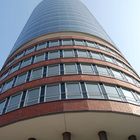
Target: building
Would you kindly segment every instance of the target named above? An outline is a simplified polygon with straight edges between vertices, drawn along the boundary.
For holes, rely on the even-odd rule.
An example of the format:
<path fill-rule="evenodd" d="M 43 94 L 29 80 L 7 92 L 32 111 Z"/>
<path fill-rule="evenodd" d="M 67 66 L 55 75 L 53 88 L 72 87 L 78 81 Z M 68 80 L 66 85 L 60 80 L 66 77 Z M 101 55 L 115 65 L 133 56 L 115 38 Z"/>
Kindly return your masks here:
<path fill-rule="evenodd" d="M 35 9 L 16 42 L 0 73 L 0 139 L 5 140 L 89 140 L 140 140 L 140 80 L 137 74 L 94 17 L 80 0 L 43 0 Z"/>

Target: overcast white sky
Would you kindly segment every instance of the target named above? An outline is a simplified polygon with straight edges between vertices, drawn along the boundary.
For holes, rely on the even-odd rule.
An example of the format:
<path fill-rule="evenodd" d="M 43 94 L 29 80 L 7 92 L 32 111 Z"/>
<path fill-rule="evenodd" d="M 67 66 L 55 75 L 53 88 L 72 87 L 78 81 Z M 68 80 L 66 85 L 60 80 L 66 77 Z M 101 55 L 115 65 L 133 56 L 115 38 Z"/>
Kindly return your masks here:
<path fill-rule="evenodd" d="M 90 10 L 100 23 L 109 35 L 119 48 L 130 63 L 138 73 L 139 75 L 140 73 L 140 67 L 139 63 L 140 59 L 140 0 L 82 0 Z M 30 15 L 32 11 L 35 7 L 41 0 L 1 0 L 0 9 L 0 17 L 1 21 L 0 22 L 0 68 L 1 68 L 8 55 L 16 40 Z"/>

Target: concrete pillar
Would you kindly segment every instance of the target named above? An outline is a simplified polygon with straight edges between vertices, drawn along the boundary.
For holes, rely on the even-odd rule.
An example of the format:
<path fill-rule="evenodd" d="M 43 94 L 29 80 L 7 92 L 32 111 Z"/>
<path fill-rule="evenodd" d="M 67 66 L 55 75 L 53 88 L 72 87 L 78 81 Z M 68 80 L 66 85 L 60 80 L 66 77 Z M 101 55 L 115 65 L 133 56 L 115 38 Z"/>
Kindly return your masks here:
<path fill-rule="evenodd" d="M 137 140 L 136 136 L 134 135 L 132 135 L 128 137 L 128 140 Z"/>
<path fill-rule="evenodd" d="M 34 138 L 28 138 L 28 140 L 37 140 Z"/>
<path fill-rule="evenodd" d="M 71 140 L 71 133 L 69 132 L 65 132 L 61 135 L 63 135 L 63 140 Z"/>
<path fill-rule="evenodd" d="M 100 140 L 108 140 L 107 137 L 107 135 L 105 131 L 101 131 L 98 133 L 99 139 Z"/>

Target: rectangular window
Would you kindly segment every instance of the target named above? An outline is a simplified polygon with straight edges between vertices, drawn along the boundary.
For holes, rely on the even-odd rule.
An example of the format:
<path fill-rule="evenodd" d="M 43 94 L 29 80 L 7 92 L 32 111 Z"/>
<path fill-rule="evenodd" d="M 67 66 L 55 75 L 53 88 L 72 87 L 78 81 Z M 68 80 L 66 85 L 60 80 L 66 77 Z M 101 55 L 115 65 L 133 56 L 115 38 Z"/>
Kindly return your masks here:
<path fill-rule="evenodd" d="M 6 112 L 8 112 L 18 109 L 20 107 L 21 97 L 22 94 L 20 93 L 18 94 L 10 97 L 10 98 L 7 108 Z"/>
<path fill-rule="evenodd" d="M 135 84 L 133 80 L 130 76 L 126 75 L 125 76 L 129 83 Z"/>
<path fill-rule="evenodd" d="M 106 67 L 97 66 L 97 70 L 100 76 L 101 75 L 110 76 L 110 75 Z"/>
<path fill-rule="evenodd" d="M 24 51 L 22 52 L 18 54 L 17 53 L 16 59 L 19 59 L 24 56 Z"/>
<path fill-rule="evenodd" d="M 92 65 L 88 64 L 81 64 L 82 73 L 85 74 L 94 74 L 94 69 L 93 69 Z"/>
<path fill-rule="evenodd" d="M 12 88 L 13 83 L 13 79 L 11 80 L 10 80 L 4 84 L 3 88 L 3 92 L 11 88 Z"/>
<path fill-rule="evenodd" d="M 85 46 L 85 42 L 82 40 L 75 40 L 74 39 L 75 45 L 84 46 Z"/>
<path fill-rule="evenodd" d="M 104 56 L 104 57 L 107 62 L 114 63 L 113 59 L 112 58 L 105 55 Z"/>
<path fill-rule="evenodd" d="M 60 52 L 58 51 L 53 51 L 48 53 L 49 59 L 53 59 L 60 58 Z"/>
<path fill-rule="evenodd" d="M 45 59 L 45 54 L 44 53 L 42 54 L 36 55 L 34 61 L 34 63 L 41 62 L 39 61 L 44 61 Z"/>
<path fill-rule="evenodd" d="M 82 57 L 89 58 L 89 55 L 87 51 L 78 50 L 78 57 Z"/>
<path fill-rule="evenodd" d="M 99 44 L 98 43 L 99 49 L 100 49 L 104 51 L 106 51 L 106 47 Z"/>
<path fill-rule="evenodd" d="M 46 48 L 47 44 L 46 42 L 44 43 L 42 43 L 38 45 L 36 50 L 40 50 Z"/>
<path fill-rule="evenodd" d="M 104 85 L 105 89 L 109 99 L 115 100 L 119 100 L 120 102 L 121 99 L 118 92 L 116 87 L 114 86 L 112 86 Z"/>
<path fill-rule="evenodd" d="M 25 53 L 26 55 L 31 53 L 35 51 L 35 47 L 30 47 L 32 48 L 27 49 Z"/>
<path fill-rule="evenodd" d="M 136 102 L 136 100 L 133 95 L 131 91 L 124 89 L 122 89 L 122 91 L 124 95 L 128 102 Z"/>
<path fill-rule="evenodd" d="M 59 64 L 55 65 L 52 65 L 48 66 L 48 76 L 53 76 L 61 74 L 60 73 L 60 68 Z"/>
<path fill-rule="evenodd" d="M 77 66 L 76 64 L 65 64 L 65 74 L 77 74 L 78 73 Z"/>
<path fill-rule="evenodd" d="M 9 73 L 9 71 L 5 72 L 7 73 L 4 73 L 0 79 L 1 80 L 5 79 L 8 75 Z"/>
<path fill-rule="evenodd" d="M 0 103 L 0 116 L 2 114 L 5 104 L 6 101 L 5 100 L 1 102 Z"/>
<path fill-rule="evenodd" d="M 25 106 L 33 105 L 39 103 L 40 95 L 40 88 L 34 88 L 36 89 L 32 89 L 28 90 L 26 97 L 25 104 Z"/>
<path fill-rule="evenodd" d="M 117 62 L 117 63 L 120 67 L 124 67 L 122 63 L 118 61 Z"/>
<path fill-rule="evenodd" d="M 62 40 L 62 45 L 64 46 L 68 46 L 71 45 L 69 46 L 73 45 L 73 41 L 70 39 L 65 39 L 67 40 Z"/>
<path fill-rule="evenodd" d="M 64 55 L 65 59 L 67 57 L 75 57 L 75 55 L 74 50 L 64 50 Z"/>
<path fill-rule="evenodd" d="M 21 63 L 21 68 L 25 67 L 31 64 L 31 58 L 30 58 L 23 60 L 22 65 Z"/>
<path fill-rule="evenodd" d="M 91 54 L 92 58 L 101 60 L 101 55 L 97 53 L 91 52 Z"/>
<path fill-rule="evenodd" d="M 13 67 L 12 68 L 10 71 L 10 74 L 18 70 L 19 68 L 19 63 Z"/>
<path fill-rule="evenodd" d="M 18 85 L 20 85 L 26 82 L 27 77 L 27 73 L 27 72 L 20 75 L 18 75 L 15 83 L 16 87 Z"/>
<path fill-rule="evenodd" d="M 86 83 L 87 93 L 89 98 L 101 99 L 105 98 L 104 97 L 98 84 Z"/>
<path fill-rule="evenodd" d="M 89 47 L 97 48 L 96 45 L 96 43 L 88 41 L 86 42 Z"/>
<path fill-rule="evenodd" d="M 56 85 L 47 85 L 46 88 L 45 101 L 52 101 L 59 100 L 61 96 L 60 95 L 60 88 L 59 84 L 54 84 Z"/>
<path fill-rule="evenodd" d="M 83 98 L 81 89 L 80 84 L 81 83 L 66 83 L 66 95 L 67 99 L 74 99 L 79 98 Z"/>
<path fill-rule="evenodd" d="M 31 74 L 30 81 L 42 78 L 43 76 L 43 68 L 38 68 L 33 70 L 32 70 Z"/>
<path fill-rule="evenodd" d="M 119 79 L 124 80 L 120 72 L 116 71 L 117 70 L 112 70 L 112 72 L 115 78 Z"/>
<path fill-rule="evenodd" d="M 61 46 L 60 45 L 59 40 L 55 40 L 57 41 L 49 41 L 49 47 Z"/>

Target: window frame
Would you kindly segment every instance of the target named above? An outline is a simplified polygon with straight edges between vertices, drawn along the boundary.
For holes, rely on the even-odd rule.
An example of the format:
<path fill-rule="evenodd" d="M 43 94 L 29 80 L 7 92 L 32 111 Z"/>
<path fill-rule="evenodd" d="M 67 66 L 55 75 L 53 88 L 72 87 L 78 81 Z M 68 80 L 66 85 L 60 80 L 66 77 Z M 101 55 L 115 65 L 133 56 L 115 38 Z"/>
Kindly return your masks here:
<path fill-rule="evenodd" d="M 45 61 L 45 57 L 45 53 L 43 53 L 35 55 L 34 62 L 33 61 L 34 64 L 37 63 L 44 61 Z M 43 60 L 44 58 L 44 60 L 36 61 L 37 57 L 39 56 L 43 56 L 44 54 Z"/>
<path fill-rule="evenodd" d="M 64 75 L 67 75 L 78 74 L 78 70 L 77 65 L 76 63 L 66 63 L 62 64 L 64 65 Z M 75 65 L 76 71 L 76 73 L 66 73 L 66 65 Z"/>
<path fill-rule="evenodd" d="M 51 102 L 59 100 L 61 100 L 61 84 L 59 83 L 55 83 L 51 84 L 45 85 L 45 91 L 44 98 L 44 102 Z M 59 99 L 55 100 L 47 101 L 47 90 L 48 86 L 56 86 L 54 85 L 58 85 L 59 89 Z M 49 99 L 50 99 L 50 98 L 49 97 Z"/>
<path fill-rule="evenodd" d="M 99 83 L 86 82 L 84 82 L 87 94 L 88 99 L 105 99 L 104 96 L 103 92 L 102 91 L 101 87 Z M 89 96 L 88 87 L 87 89 L 87 84 L 92 84 L 97 85 L 100 92 L 102 98 L 92 98 Z"/>
<path fill-rule="evenodd" d="M 26 92 L 26 94 L 23 107 L 26 107 L 39 104 L 41 95 L 41 87 L 33 87 L 35 88 L 28 89 Z M 29 93 L 29 91 L 37 89 L 39 88 L 39 96 L 37 102 L 37 103 L 29 105 L 26 104 L 28 103 L 27 100 L 28 102 L 27 98 Z"/>
<path fill-rule="evenodd" d="M 83 99 L 84 98 L 82 88 L 80 82 L 75 82 L 77 81 L 73 82 L 66 82 L 65 85 L 65 96 L 67 100 L 71 99 L 69 100 L 78 99 Z M 81 97 L 82 98 L 77 97 L 79 98 L 68 98 L 67 85 L 68 84 L 75 84 L 76 83 L 77 84 L 78 83 L 80 91 Z"/>
<path fill-rule="evenodd" d="M 0 117 L 2 115 L 7 101 L 7 98 L 5 99 L 1 101 L 0 100 L 0 104 L 4 102 L 4 104 L 1 112 L 0 113 Z"/>
<path fill-rule="evenodd" d="M 30 80 L 29 81 L 37 80 L 43 78 L 43 75 L 44 67 L 37 67 L 39 68 L 35 68 L 31 70 Z M 42 74 L 41 72 L 41 78 L 33 79 L 32 80 L 32 75 L 34 70 L 38 70 L 39 69 L 43 69 L 41 70 Z"/>
<path fill-rule="evenodd" d="M 28 76 L 28 71 L 23 73 L 22 73 L 18 75 L 17 76 L 15 83 L 14 87 L 15 86 L 18 86 L 23 84 L 27 82 L 26 81 Z M 17 85 L 17 81 L 18 77 L 25 74 L 26 73 L 25 79 L 24 83 L 21 83 Z"/>
<path fill-rule="evenodd" d="M 47 72 L 46 77 L 49 77 L 62 75 L 61 74 L 60 72 L 61 72 L 60 68 L 60 64 L 51 64 L 53 65 L 48 65 L 47 68 Z M 49 73 L 49 67 L 57 66 L 58 65 L 59 70 L 58 74 L 59 73 L 58 75 L 52 75 L 50 76 Z"/>
<path fill-rule="evenodd" d="M 20 104 L 22 100 L 23 92 L 20 92 L 15 94 L 11 96 L 10 97 L 10 98 L 8 102 L 8 104 L 6 108 L 6 113 L 16 110 L 20 108 Z M 18 96 L 19 94 L 20 96 L 20 98 L 19 103 L 16 109 L 15 109 L 8 111 L 8 108 L 12 97 Z"/>

